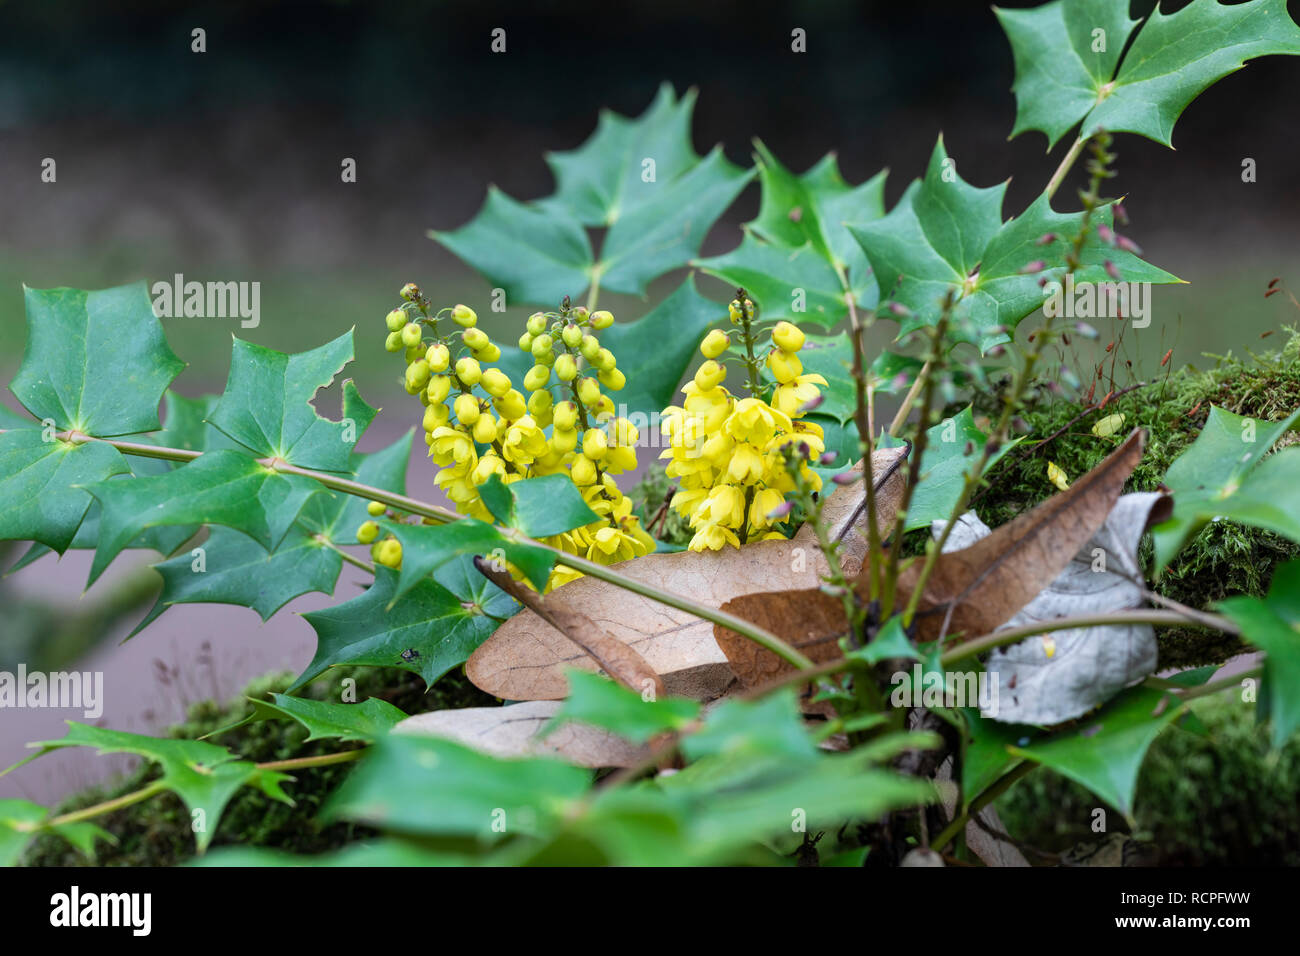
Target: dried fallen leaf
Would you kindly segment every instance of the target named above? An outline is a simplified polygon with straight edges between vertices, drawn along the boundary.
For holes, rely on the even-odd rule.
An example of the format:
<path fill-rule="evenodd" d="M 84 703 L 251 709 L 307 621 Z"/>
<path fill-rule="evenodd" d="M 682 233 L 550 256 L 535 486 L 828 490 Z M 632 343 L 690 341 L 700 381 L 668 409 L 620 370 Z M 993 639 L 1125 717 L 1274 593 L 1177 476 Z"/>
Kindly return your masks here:
<path fill-rule="evenodd" d="M 547 735 L 541 733 L 562 706 L 559 701 L 529 701 L 507 706 L 442 710 L 413 716 L 399 723 L 392 732 L 429 735 L 448 739 L 497 757 L 556 756 L 576 765 L 590 768 L 635 766 L 650 752 L 648 746 L 638 746 L 604 729 L 571 722 L 562 725 Z"/>
<path fill-rule="evenodd" d="M 714 639 L 713 624 L 598 579 L 584 577 L 553 591 L 547 600 L 563 597 L 566 606 L 589 617 L 596 625 L 638 652 L 663 679 L 669 693 L 708 701 L 723 695 L 736 678 Z M 618 571 L 631 579 L 717 607 L 741 595 L 785 585 L 793 589 L 817 586 L 826 567 L 810 528 L 804 527 L 789 541 L 760 541 L 736 550 L 651 554 L 617 565 Z M 594 670 L 595 664 L 552 625 L 528 609 L 508 620 L 470 657 L 465 670 L 471 681 L 489 694 L 512 700 L 559 699 L 567 694 L 566 667 Z M 826 501 L 825 514 L 835 538 L 841 541 L 846 567 L 853 574 L 867 552 L 863 532 L 865 507 L 863 487 L 860 483 L 839 489 Z M 877 502 L 883 525 L 891 524 L 902 495 L 904 448 L 877 451 L 873 459 Z"/>
<path fill-rule="evenodd" d="M 572 607 L 565 595 L 557 591 L 546 597 L 517 582 L 505 570 L 496 570 L 490 562 L 476 556 L 475 565 L 482 574 L 567 638 L 573 644 L 586 653 L 596 665 L 613 679 L 638 693 L 652 690 L 656 699 L 665 694 L 664 684 L 659 675 L 636 650 L 605 632 L 586 615 Z"/>

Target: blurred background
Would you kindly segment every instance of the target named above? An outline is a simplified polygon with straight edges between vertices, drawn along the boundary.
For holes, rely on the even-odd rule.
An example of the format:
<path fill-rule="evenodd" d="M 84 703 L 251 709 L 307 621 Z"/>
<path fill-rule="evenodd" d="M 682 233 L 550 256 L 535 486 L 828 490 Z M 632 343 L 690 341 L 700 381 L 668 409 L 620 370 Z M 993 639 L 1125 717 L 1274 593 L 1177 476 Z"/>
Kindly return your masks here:
<path fill-rule="evenodd" d="M 988 4 L 824 0 L 764 4 L 662 0 L 652 3 L 308 3 L 237 0 L 209 4 L 0 2 L 0 380 L 8 381 L 20 361 L 24 336 L 21 285 L 99 288 L 144 278 L 261 282 L 261 325 L 245 331 L 235 319 L 164 319 L 171 346 L 189 365 L 174 387 L 189 396 L 223 388 L 232 333 L 284 351 L 307 349 L 357 325 L 357 361 L 349 371 L 372 404 L 386 406 L 361 450 L 384 446 L 419 419 L 382 347 L 382 319 L 404 281 L 417 281 L 436 303 L 468 302 L 486 314 L 487 284 L 424 234 L 459 226 L 476 213 L 491 182 L 519 200 L 545 196 L 554 187 L 542 152 L 577 147 L 593 130 L 599 108 L 639 115 L 662 82 L 700 89 L 693 130 L 697 152 L 721 141 L 733 162 L 748 165 L 753 136 L 799 172 L 833 149 L 851 183 L 889 167 L 888 203 L 923 169 L 940 130 L 964 179 L 984 187 L 1011 176 L 1005 216 L 1020 212 L 1043 187 L 1069 142 L 1047 155 L 1041 133 L 1006 141 L 1015 116 L 1011 51 Z M 1174 151 L 1132 136 L 1121 136 L 1114 192 L 1128 194 L 1129 230 L 1148 258 L 1191 284 L 1156 289 L 1153 325 L 1137 346 L 1148 363 L 1174 346 L 1177 363 L 1200 363 L 1201 353 L 1238 350 L 1298 315 L 1285 297 L 1261 298 L 1271 277 L 1297 282 L 1300 128 L 1294 110 L 1300 60 L 1275 56 L 1251 64 L 1198 98 L 1175 128 Z M 106 724 L 144 732 L 178 718 L 187 699 L 235 693 L 250 677 L 275 667 L 299 670 L 315 646 L 312 631 L 295 613 L 334 602 L 319 594 L 299 599 L 264 626 L 246 609 L 203 606 L 174 607 L 141 637 L 116 648 L 152 599 L 145 558 L 134 554 L 83 597 L 87 555 L 71 552 L 59 562 L 49 556 L 0 582 L 0 669 L 8 669 L 32 647 L 60 646 L 60 657 L 107 674 Z M 112 762 L 64 752 L 0 780 L 0 795 L 50 801 L 105 772 Z M 0 767 L 22 757 L 25 741 L 61 736 L 66 712 L 0 711 Z M 704 255 L 729 251 L 759 204 L 753 184 L 707 237 Z M 637 318 L 682 279 L 679 273 L 654 286 L 649 301 L 601 296 L 621 319 Z M 417 457 L 408 476 L 414 493 L 432 495 L 432 469 Z M 513 342 L 523 308 L 486 326 Z M 791 29 L 807 30 L 807 53 L 790 52 Z M 357 160 L 357 183 L 340 182 L 342 158 Z M 90 648 L 95 623 L 110 623 L 110 641 Z M 42 159 L 57 160 L 57 183 L 40 181 Z M 490 52 L 491 30 L 506 29 L 507 52 Z M 191 30 L 206 30 L 206 53 L 191 53 Z M 345 572 L 336 597 L 352 597 L 358 583 Z M 1246 158 L 1256 161 L 1257 182 L 1241 182 Z M 724 299 L 721 285 L 703 280 L 700 289 Z"/>

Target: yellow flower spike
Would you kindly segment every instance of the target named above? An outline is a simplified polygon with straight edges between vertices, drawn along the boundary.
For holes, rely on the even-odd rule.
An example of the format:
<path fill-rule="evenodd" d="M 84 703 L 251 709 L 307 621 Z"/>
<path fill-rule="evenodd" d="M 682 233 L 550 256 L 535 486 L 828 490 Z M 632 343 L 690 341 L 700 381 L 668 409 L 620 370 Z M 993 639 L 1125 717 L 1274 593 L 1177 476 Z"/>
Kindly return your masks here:
<path fill-rule="evenodd" d="M 460 382 L 467 388 L 474 387 L 480 380 L 483 373 L 479 364 L 473 357 L 462 357 L 455 363 L 455 373 Z"/>
<path fill-rule="evenodd" d="M 429 405 L 425 412 L 422 423 L 425 431 L 430 433 L 449 422 L 450 412 L 445 404 L 437 403 Z"/>
<path fill-rule="evenodd" d="M 567 382 L 571 381 L 577 376 L 578 372 L 577 362 L 573 356 L 567 353 L 559 355 L 556 359 L 554 367 L 555 373 L 557 377 L 560 381 Z"/>
<path fill-rule="evenodd" d="M 386 316 L 386 325 L 389 332 L 400 332 L 407 323 L 408 317 L 404 309 L 398 309 L 391 310 Z"/>
<path fill-rule="evenodd" d="M 708 392 L 718 387 L 726 378 L 726 367 L 711 359 L 703 363 L 697 371 L 693 380 L 695 385 L 703 392 Z"/>
<path fill-rule="evenodd" d="M 490 444 L 495 441 L 498 433 L 497 420 L 490 414 L 481 414 L 474 424 L 472 433 L 475 441 L 480 444 Z"/>
<path fill-rule="evenodd" d="M 450 376 L 440 374 L 432 377 L 428 383 L 425 394 L 431 403 L 443 403 L 450 394 L 451 384 Z"/>
<path fill-rule="evenodd" d="M 779 349 L 774 349 L 769 352 L 767 359 L 767 366 L 779 384 L 787 384 L 798 378 L 803 372 L 802 364 L 799 358 L 793 352 L 786 352 Z"/>
<path fill-rule="evenodd" d="M 553 451 L 563 454 L 573 451 L 577 447 L 578 435 L 576 430 L 570 429 L 562 429 L 557 426 L 553 431 L 550 441 L 550 445 Z"/>
<path fill-rule="evenodd" d="M 1054 463 L 1049 461 L 1047 469 L 1047 476 L 1049 481 L 1057 488 L 1062 491 L 1069 490 L 1070 483 L 1064 470 Z"/>
<path fill-rule="evenodd" d="M 779 321 L 773 329 L 771 338 L 778 348 L 788 353 L 798 352 L 803 346 L 805 341 L 805 335 L 798 327 L 787 321 Z"/>
<path fill-rule="evenodd" d="M 378 536 L 380 528 L 376 522 L 372 521 L 366 521 L 358 527 L 356 534 L 357 541 L 362 544 L 370 544 L 375 541 Z"/>
<path fill-rule="evenodd" d="M 459 325 L 465 328 L 471 328 L 475 326 L 477 322 L 477 316 L 474 310 L 462 304 L 457 304 L 453 309 L 451 315 L 453 320 Z"/>
<path fill-rule="evenodd" d="M 544 365 L 539 364 L 533 366 L 524 377 L 524 387 L 530 391 L 536 391 L 544 388 L 550 380 L 551 373 L 551 369 Z"/>
<path fill-rule="evenodd" d="M 591 313 L 590 320 L 592 327 L 598 330 L 603 330 L 608 328 L 613 325 L 615 320 L 613 315 L 604 309 Z"/>
<path fill-rule="evenodd" d="M 430 372 L 428 365 L 422 359 L 408 366 L 405 376 L 405 386 L 408 393 L 413 395 L 423 390 L 429 382 Z"/>
<path fill-rule="evenodd" d="M 419 346 L 422 339 L 422 331 L 418 323 L 409 323 L 401 329 L 401 340 L 404 347 L 411 348 Z"/>
<path fill-rule="evenodd" d="M 457 396 L 453 404 L 453 410 L 458 421 L 464 425 L 471 426 L 475 424 L 481 415 L 480 401 L 471 394 L 462 394 Z"/>
<path fill-rule="evenodd" d="M 494 368 L 490 368 L 482 372 L 480 380 L 481 387 L 494 398 L 500 398 L 509 392 L 512 387 L 511 379 L 503 372 Z"/>
<path fill-rule="evenodd" d="M 494 400 L 493 404 L 500 416 L 508 421 L 516 421 L 524 418 L 528 413 L 528 406 L 521 393 L 512 388 L 503 396 Z"/>
<path fill-rule="evenodd" d="M 615 367 L 610 369 L 599 371 L 597 376 L 600 383 L 601 384 L 613 391 L 620 391 L 626 386 L 626 378 L 623 372 Z"/>
<path fill-rule="evenodd" d="M 400 330 L 391 333 L 386 337 L 385 344 L 386 351 L 393 353 L 401 351 L 405 348 L 402 341 L 402 336 Z"/>
<path fill-rule="evenodd" d="M 715 359 L 729 348 L 730 341 L 727 335 L 720 330 L 715 329 L 708 333 L 702 342 L 700 348 L 701 353 L 708 359 Z"/>
<path fill-rule="evenodd" d="M 435 343 L 429 347 L 425 354 L 425 360 L 432 372 L 439 373 L 445 372 L 449 366 L 450 360 L 450 352 L 446 345 L 439 343 Z"/>

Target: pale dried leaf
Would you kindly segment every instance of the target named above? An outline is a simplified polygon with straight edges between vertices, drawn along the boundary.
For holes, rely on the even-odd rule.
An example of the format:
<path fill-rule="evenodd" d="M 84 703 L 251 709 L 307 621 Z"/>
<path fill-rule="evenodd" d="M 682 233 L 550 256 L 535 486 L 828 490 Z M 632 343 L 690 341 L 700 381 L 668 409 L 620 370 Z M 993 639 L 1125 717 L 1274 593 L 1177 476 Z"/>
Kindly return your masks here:
<path fill-rule="evenodd" d="M 663 679 L 668 693 L 707 701 L 726 694 L 736 678 L 715 640 L 711 623 L 603 581 L 585 576 L 548 594 L 548 601 L 562 595 L 566 606 L 587 616 L 601 629 L 636 650 Z M 784 586 L 793 589 L 816 587 L 827 569 L 810 528 L 802 528 L 790 541 L 759 541 L 737 550 L 651 554 L 615 566 L 620 574 L 662 590 L 676 593 L 716 608 L 741 595 Z M 512 700 L 561 699 L 567 694 L 566 668 L 597 669 L 593 661 L 538 615 L 526 610 L 507 621 L 470 657 L 465 670 L 472 682 L 489 694 Z M 861 483 L 840 488 L 826 501 L 825 514 L 853 574 L 866 552 L 865 541 L 861 533 L 864 495 Z M 890 526 L 902 493 L 904 449 L 879 450 L 873 458 L 879 513 Z"/>

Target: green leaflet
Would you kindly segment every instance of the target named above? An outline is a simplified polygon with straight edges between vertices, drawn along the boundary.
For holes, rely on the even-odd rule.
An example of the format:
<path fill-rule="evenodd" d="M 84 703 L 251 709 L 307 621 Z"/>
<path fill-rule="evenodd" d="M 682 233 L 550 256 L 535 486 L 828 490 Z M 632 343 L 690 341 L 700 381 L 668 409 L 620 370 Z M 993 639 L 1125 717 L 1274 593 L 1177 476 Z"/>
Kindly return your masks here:
<path fill-rule="evenodd" d="M 308 499 L 324 489 L 315 480 L 301 476 L 279 473 L 238 452 L 216 450 L 162 475 L 136 478 L 124 481 L 104 480 L 86 488 L 102 503 L 100 537 L 90 575 L 92 584 L 117 555 L 145 529 L 158 526 L 216 524 L 242 531 L 269 550 L 280 543 Z"/>
<path fill-rule="evenodd" d="M 321 471 L 348 472 L 353 447 L 376 413 L 364 403 L 349 382 L 345 384 L 345 420 L 336 423 L 320 417 L 310 403 L 318 390 L 329 385 L 341 369 L 353 359 L 352 330 L 319 348 L 291 355 L 235 339 L 227 388 L 209 417 L 211 424 L 260 457 L 277 458 L 299 467 Z"/>
<path fill-rule="evenodd" d="M 674 697 L 647 700 L 642 695 L 600 675 L 571 669 L 568 673 L 569 695 L 545 732 L 570 721 L 601 727 L 636 743 L 644 743 L 657 734 L 667 731 L 680 731 L 698 717 L 701 708 L 697 701 Z"/>
<path fill-rule="evenodd" d="M 1180 714 L 1183 704 L 1167 692 L 1138 686 L 1123 692 L 1095 714 L 1081 719 L 1078 724 L 1048 736 L 1005 748 L 1008 754 L 1042 764 L 1074 780 L 1131 818 L 1138 773 L 1147 749 L 1158 734 Z"/>
<path fill-rule="evenodd" d="M 20 799 L 0 799 L 0 867 L 8 867 L 16 865 L 26 844 L 42 830 L 36 828 L 50 816 L 47 809 L 29 801 Z M 94 824 L 87 822 L 75 822 L 43 827 L 44 832 L 56 833 L 93 861 L 95 855 L 94 846 L 97 840 L 117 841 L 113 836 Z"/>
<path fill-rule="evenodd" d="M 1219 603 L 1219 609 L 1240 627 L 1245 639 L 1266 651 L 1264 662 L 1264 685 L 1257 704 L 1260 720 L 1271 723 L 1271 741 L 1274 749 L 1281 748 L 1300 726 L 1300 562 L 1293 562 L 1277 567 L 1265 600 L 1247 596 L 1233 597 Z"/>
<path fill-rule="evenodd" d="M 1050 148 L 1081 120 L 1083 138 L 1099 130 L 1133 132 L 1170 146 L 1173 128 L 1182 111 L 1205 89 L 1259 55 L 1300 53 L 1300 30 L 1288 16 L 1285 0 L 1257 0 L 1227 6 L 1214 0 L 1196 0 L 1174 14 L 1165 15 L 1158 6 L 1119 61 L 1119 56 L 1138 21 L 1128 19 L 1129 0 L 1059 0 L 1028 10 L 994 9 L 1011 43 L 1015 62 L 1017 115 L 1012 137 L 1027 130 L 1039 130 L 1047 136 Z"/>
<path fill-rule="evenodd" d="M 794 322 L 812 321 L 830 328 L 847 315 L 846 290 L 859 308 L 874 308 L 879 297 L 869 262 L 847 229 L 845 222 L 866 222 L 884 216 L 883 186 L 886 175 L 883 171 L 862 184 L 851 186 L 842 178 L 834 153 L 827 156 L 800 177 L 783 167 L 761 142 L 756 142 L 756 161 L 763 190 L 759 216 L 748 224 L 741 246 L 727 254 L 695 262 L 700 269 L 737 286 L 743 286 L 760 308 L 764 319 L 784 318 Z"/>
<path fill-rule="evenodd" d="M 1259 462 L 1300 417 L 1300 409 L 1278 423 L 1257 422 L 1211 405 L 1209 417 L 1195 441 L 1170 467 L 1163 482 L 1171 489 L 1174 508 L 1171 518 L 1152 529 L 1157 571 L 1167 565 L 1187 541 L 1210 520 L 1220 517 L 1271 530 L 1300 541 L 1300 449 L 1287 448 L 1263 462 Z"/>
<path fill-rule="evenodd" d="M 370 697 L 359 703 L 346 703 L 315 700 L 274 693 L 270 702 L 249 698 L 254 710 L 247 718 L 213 734 L 215 736 L 249 723 L 267 720 L 287 719 L 296 721 L 310 732 L 306 740 L 337 739 L 344 741 L 359 741 L 368 743 L 387 735 L 390 730 L 409 715 L 381 698 Z"/>
<path fill-rule="evenodd" d="M 1063 260 L 1067 238 L 1078 233 L 1083 213 L 1064 214 L 1053 211 L 1046 195 L 1040 196 L 1024 213 L 1004 223 L 1000 215 L 1006 184 L 985 188 L 973 187 L 960 178 L 939 137 L 924 179 L 913 181 L 895 208 L 880 220 L 847 227 L 864 249 L 881 286 L 881 296 L 904 305 L 912 313 L 900 320 L 900 336 L 938 322 L 945 294 L 954 293 L 956 326 L 967 326 L 956 337 L 978 343 L 982 351 L 1010 338 L 993 330 L 1000 325 L 1011 329 L 1045 303 L 1044 282 L 1061 282 L 1067 269 L 1062 264 L 1027 275 L 1021 271 L 1037 259 Z M 1125 282 L 1172 283 L 1180 280 L 1123 250 L 1106 246 L 1095 240 L 1085 244 L 1075 283 L 1110 282 L 1103 263 L 1111 261 Z M 1093 217 L 1099 225 L 1112 222 L 1109 206 Z M 1060 237 L 1048 246 L 1036 247 L 1036 241 L 1050 233 Z"/>
<path fill-rule="evenodd" d="M 199 741 L 156 738 L 68 721 L 68 735 L 60 740 L 44 741 L 30 745 L 41 749 L 22 764 L 55 750 L 75 746 L 96 747 L 101 754 L 126 753 L 137 755 L 158 764 L 162 770 L 161 782 L 165 788 L 177 794 L 192 813 L 198 852 L 204 852 L 215 833 L 222 811 L 234 793 L 244 786 L 255 787 L 268 796 L 285 803 L 293 804 L 280 786 L 293 778 L 285 774 L 261 769 L 252 763 L 241 761 L 226 748 Z"/>
<path fill-rule="evenodd" d="M 479 489 L 484 504 L 501 524 L 518 530 L 529 537 L 540 539 L 556 535 L 601 520 L 587 505 L 579 490 L 567 474 L 554 474 L 519 481 L 506 485 L 495 474 Z"/>
<path fill-rule="evenodd" d="M 753 175 L 730 164 L 718 147 L 701 160 L 690 146 L 689 129 L 694 94 L 676 100 L 670 85 L 663 86 L 651 107 L 635 121 L 605 113 L 594 136 L 579 149 L 547 157 L 560 185 L 555 195 L 531 204 L 519 203 L 492 187 L 478 216 L 454 232 L 432 231 L 428 234 L 501 288 L 509 299 L 554 307 L 565 295 L 578 299 L 594 281 L 611 291 L 644 295 L 647 282 L 687 263 L 698 250 L 705 234 Z M 583 225 L 608 226 L 598 258 L 593 251 Z"/>
<path fill-rule="evenodd" d="M 489 524 L 468 517 L 442 525 L 409 524 L 383 521 L 382 527 L 393 534 L 402 546 L 402 565 L 397 585 L 391 600 L 395 600 L 417 585 L 427 575 L 461 556 L 474 555 L 483 556 L 493 560 L 502 559 L 518 567 L 539 591 L 544 587 L 555 562 L 555 554 Z"/>
<path fill-rule="evenodd" d="M 398 572 L 378 565 L 374 584 L 362 595 L 340 605 L 303 615 L 317 633 L 317 652 L 289 691 L 297 690 L 332 667 L 344 664 L 397 667 L 420 675 L 428 685 L 465 660 L 494 631 L 500 619 L 514 612 L 514 601 L 479 576 L 480 585 L 455 593 L 437 580 L 422 576 L 405 594 L 397 595 Z"/>
<path fill-rule="evenodd" d="M 185 366 L 168 346 L 142 281 L 130 285 L 99 291 L 85 291 L 66 288 L 43 290 L 24 288 L 28 334 L 22 364 L 9 387 L 37 420 L 51 419 L 59 430 L 73 429 L 97 437 L 114 437 L 159 429 L 158 402 L 167 386 Z"/>
<path fill-rule="evenodd" d="M 0 540 L 29 540 L 37 542 L 61 554 L 70 546 L 93 499 L 83 487 L 130 471 L 129 464 L 114 447 L 100 442 L 73 443 L 58 441 L 43 441 L 43 429 L 24 428 L 0 433 L 0 498 L 6 505 L 0 512 Z"/>

